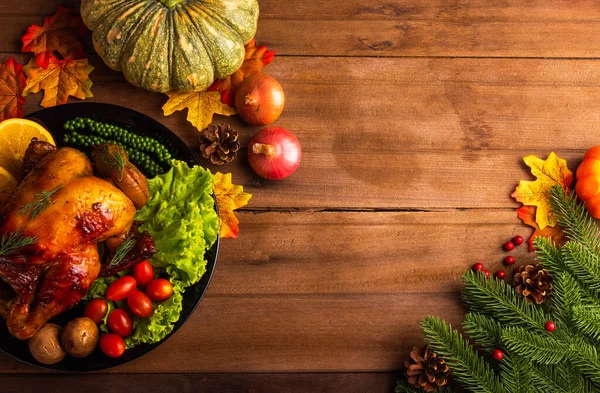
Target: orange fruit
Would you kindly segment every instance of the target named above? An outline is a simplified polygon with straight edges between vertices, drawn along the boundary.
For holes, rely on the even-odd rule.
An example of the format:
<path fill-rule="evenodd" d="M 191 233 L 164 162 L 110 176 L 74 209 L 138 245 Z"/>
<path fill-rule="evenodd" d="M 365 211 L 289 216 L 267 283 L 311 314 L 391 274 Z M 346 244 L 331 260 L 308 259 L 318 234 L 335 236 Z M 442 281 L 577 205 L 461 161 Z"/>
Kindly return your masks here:
<path fill-rule="evenodd" d="M 22 173 L 23 159 L 27 148 L 34 137 L 41 141 L 48 142 L 55 145 L 54 139 L 48 130 L 39 124 L 33 121 L 24 119 L 15 118 L 6 120 L 0 123 L 0 167 L 2 167 L 12 174 L 14 178 L 19 179 Z"/>

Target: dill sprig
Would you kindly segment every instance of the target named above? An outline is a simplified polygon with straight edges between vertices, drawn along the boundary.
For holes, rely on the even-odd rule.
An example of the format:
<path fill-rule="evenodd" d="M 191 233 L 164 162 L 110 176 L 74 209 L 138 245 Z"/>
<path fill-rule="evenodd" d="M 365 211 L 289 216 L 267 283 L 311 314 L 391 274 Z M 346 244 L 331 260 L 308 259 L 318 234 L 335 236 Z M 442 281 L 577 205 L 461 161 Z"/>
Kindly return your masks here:
<path fill-rule="evenodd" d="M 123 242 L 118 248 L 115 253 L 108 267 L 110 268 L 116 266 L 121 263 L 129 251 L 131 251 L 136 243 L 136 238 L 130 237 Z"/>
<path fill-rule="evenodd" d="M 124 176 L 125 160 L 121 148 L 117 147 L 112 150 L 110 146 L 106 146 L 104 153 L 102 155 L 102 159 L 111 170 L 118 171 L 120 175 L 119 181 L 122 181 Z"/>
<path fill-rule="evenodd" d="M 49 207 L 51 203 L 50 197 L 64 185 L 60 184 L 59 186 L 50 191 L 42 191 L 36 194 L 33 201 L 23 207 L 18 212 L 23 215 L 28 215 L 31 220 L 35 219 L 38 215 L 42 213 L 45 209 Z"/>
<path fill-rule="evenodd" d="M 23 247 L 36 243 L 39 239 L 37 237 L 25 236 L 23 234 L 23 229 L 19 229 L 19 230 L 12 232 L 2 234 L 0 238 L 0 256 L 6 256 L 11 254 Z"/>

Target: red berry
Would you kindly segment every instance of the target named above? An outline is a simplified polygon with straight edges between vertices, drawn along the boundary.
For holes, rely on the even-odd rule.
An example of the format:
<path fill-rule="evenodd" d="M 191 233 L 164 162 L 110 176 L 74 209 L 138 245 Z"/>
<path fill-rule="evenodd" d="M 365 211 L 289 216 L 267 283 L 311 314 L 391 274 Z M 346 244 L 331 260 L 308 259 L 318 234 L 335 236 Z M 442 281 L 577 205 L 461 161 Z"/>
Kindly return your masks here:
<path fill-rule="evenodd" d="M 513 243 L 516 245 L 520 245 L 523 244 L 524 240 L 522 236 L 515 236 L 513 239 Z"/>
<path fill-rule="evenodd" d="M 545 325 L 545 329 L 549 332 L 553 332 L 555 329 L 555 323 L 551 321 L 547 321 Z"/>
<path fill-rule="evenodd" d="M 506 251 L 510 251 L 514 249 L 515 246 L 513 242 L 509 241 L 505 243 L 503 247 Z"/>
<path fill-rule="evenodd" d="M 490 271 L 486 269 L 487 270 L 484 270 L 485 277 L 488 278 L 490 277 L 491 273 Z"/>
<path fill-rule="evenodd" d="M 485 266 L 481 263 L 477 263 L 473 266 L 473 270 L 476 272 L 481 271 L 483 271 L 484 267 Z"/>
<path fill-rule="evenodd" d="M 492 354 L 493 359 L 497 361 L 501 361 L 503 358 L 503 352 L 501 350 L 497 349 L 493 351 Z"/>
<path fill-rule="evenodd" d="M 506 276 L 506 272 L 503 270 L 498 270 L 496 273 L 496 277 L 500 279 L 504 279 Z"/>
<path fill-rule="evenodd" d="M 509 255 L 510 256 L 505 257 L 504 262 L 507 265 L 511 265 L 515 263 L 515 259 L 514 257 Z"/>

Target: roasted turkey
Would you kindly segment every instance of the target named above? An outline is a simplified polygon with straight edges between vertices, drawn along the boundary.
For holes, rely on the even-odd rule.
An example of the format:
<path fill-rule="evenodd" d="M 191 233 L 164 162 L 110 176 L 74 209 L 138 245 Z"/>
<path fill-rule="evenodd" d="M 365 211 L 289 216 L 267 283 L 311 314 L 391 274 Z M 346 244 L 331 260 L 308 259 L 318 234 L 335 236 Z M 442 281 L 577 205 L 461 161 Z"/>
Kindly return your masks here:
<path fill-rule="evenodd" d="M 0 255 L 0 286 L 8 284 L 14 293 L 12 299 L 0 307 L 0 313 L 4 312 L 7 326 L 11 334 L 20 339 L 29 339 L 51 318 L 75 306 L 87 293 L 91 285 L 101 273 L 111 275 L 149 257 L 155 252 L 154 243 L 147 233 L 140 234 L 135 230 L 134 219 L 136 208 L 131 199 L 111 182 L 94 176 L 92 164 L 85 154 L 75 149 L 63 148 L 56 149 L 46 143 L 33 140 L 24 158 L 27 174 L 6 204 L 0 210 L 0 235 L 5 242 L 8 238 L 28 239 L 20 249 Z M 135 241 L 125 257 L 111 264 L 111 257 L 122 243 L 131 237 Z M 98 243 L 111 239 L 105 248 L 108 261 L 103 264 L 100 259 Z"/>

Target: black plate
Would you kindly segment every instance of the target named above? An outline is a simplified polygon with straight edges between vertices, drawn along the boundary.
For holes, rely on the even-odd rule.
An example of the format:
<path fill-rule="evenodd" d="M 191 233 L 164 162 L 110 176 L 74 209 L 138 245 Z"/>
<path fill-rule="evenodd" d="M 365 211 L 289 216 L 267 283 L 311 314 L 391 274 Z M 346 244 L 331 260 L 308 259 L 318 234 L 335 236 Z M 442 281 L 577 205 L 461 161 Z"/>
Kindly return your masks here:
<path fill-rule="evenodd" d="M 105 356 L 98 348 L 88 358 L 78 359 L 68 356 L 59 363 L 52 365 L 44 365 L 37 362 L 31 355 L 29 351 L 27 341 L 18 340 L 8 333 L 4 319 L 0 319 L 0 350 L 5 353 L 25 363 L 49 369 L 73 371 L 89 371 L 106 369 L 127 363 L 151 351 L 172 336 L 187 320 L 201 301 L 213 274 L 217 259 L 220 239 L 218 236 L 215 244 L 207 252 L 205 257 L 207 261 L 206 272 L 198 283 L 186 289 L 183 295 L 183 308 L 179 320 L 175 325 L 173 331 L 160 342 L 153 344 L 142 344 L 126 351 L 122 357 L 115 359 Z M 93 116 L 101 120 L 129 126 L 131 130 L 142 135 L 151 136 L 167 146 L 175 158 L 191 165 L 199 165 L 198 161 L 183 141 L 162 124 L 147 116 L 126 108 L 108 104 L 96 103 L 80 103 L 59 106 L 45 109 L 31 114 L 25 117 L 44 125 L 52 133 L 57 145 L 61 146 L 64 134 L 63 125 L 66 121 L 79 116 Z M 63 326 L 68 321 L 81 316 L 83 312 L 81 305 L 56 317 L 51 321 Z"/>

